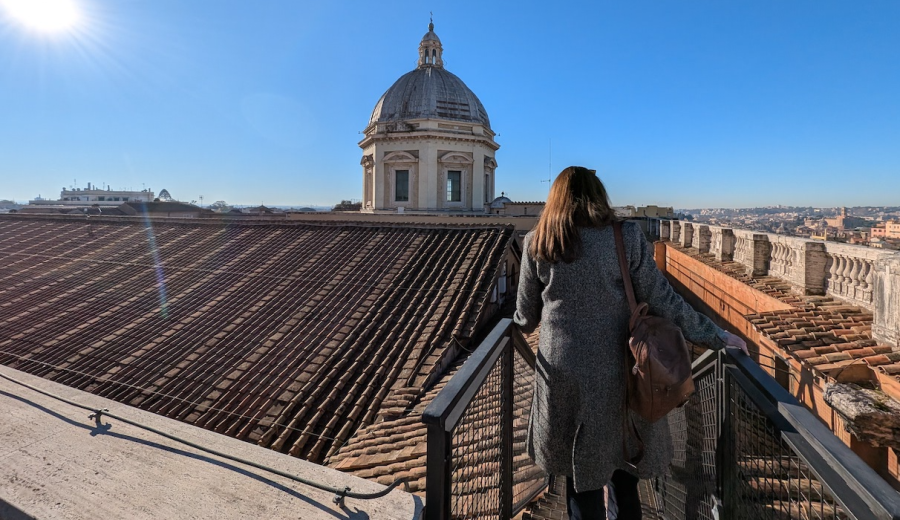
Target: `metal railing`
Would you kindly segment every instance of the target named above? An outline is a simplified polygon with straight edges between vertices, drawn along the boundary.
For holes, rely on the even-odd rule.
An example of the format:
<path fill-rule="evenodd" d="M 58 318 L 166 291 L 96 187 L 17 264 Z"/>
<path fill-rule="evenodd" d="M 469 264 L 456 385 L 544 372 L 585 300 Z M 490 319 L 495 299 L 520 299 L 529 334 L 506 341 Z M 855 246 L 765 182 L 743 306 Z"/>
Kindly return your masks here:
<path fill-rule="evenodd" d="M 674 441 L 675 457 L 668 474 L 654 482 L 665 518 L 671 520 L 686 519 L 854 519 L 900 519 L 900 495 L 838 439 L 825 425 L 759 366 L 742 353 L 730 349 L 726 352 L 707 352 L 694 363 L 694 377 L 698 391 L 684 407 L 671 413 L 668 418 Z"/>
<path fill-rule="evenodd" d="M 668 520 L 768 520 L 795 519 L 900 520 L 900 495 L 856 455 L 815 416 L 756 363 L 735 348 L 717 352 L 708 351 L 693 362 L 696 391 L 687 404 L 667 415 L 674 445 L 674 458 L 667 474 L 652 481 L 661 518 Z M 547 487 L 548 477 L 528 459 L 524 446 L 533 385 L 535 356 L 510 320 L 501 320 L 426 410 L 422 420 L 428 425 L 425 520 L 491 518 L 508 520 Z"/>
<path fill-rule="evenodd" d="M 535 355 L 511 320 L 505 319 L 499 322 L 424 412 L 423 419 L 427 426 L 426 520 L 475 519 L 507 519 L 512 517 L 547 486 L 547 476 L 529 458 L 525 450 L 525 444 L 535 370 Z"/>

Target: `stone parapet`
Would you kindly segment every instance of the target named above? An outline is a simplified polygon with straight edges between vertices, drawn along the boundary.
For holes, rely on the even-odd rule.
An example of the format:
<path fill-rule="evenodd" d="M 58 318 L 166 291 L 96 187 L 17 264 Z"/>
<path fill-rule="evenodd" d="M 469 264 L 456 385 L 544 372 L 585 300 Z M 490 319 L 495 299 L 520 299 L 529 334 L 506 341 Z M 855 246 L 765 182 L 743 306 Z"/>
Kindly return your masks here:
<path fill-rule="evenodd" d="M 826 267 L 824 286 L 827 294 L 866 308 L 875 311 L 875 289 L 876 266 L 878 262 L 899 255 L 895 253 L 866 247 L 829 242 L 825 242 L 825 249 L 828 259 Z"/>
<path fill-rule="evenodd" d="M 681 228 L 680 237 L 680 245 L 683 247 L 692 247 L 693 239 L 693 225 L 689 222 L 680 222 Z"/>
<path fill-rule="evenodd" d="M 880 342 L 900 348 L 900 252 L 888 251 L 866 247 L 716 226 L 696 225 L 687 222 L 671 221 L 670 239 L 684 247 L 692 247 L 703 253 L 710 253 L 719 261 L 733 261 L 744 265 L 751 276 L 772 276 L 789 282 L 794 293 L 804 295 L 827 295 L 874 312 L 873 336 Z"/>
<path fill-rule="evenodd" d="M 712 238 L 710 228 L 708 225 L 696 225 L 694 231 L 692 241 L 692 247 L 696 248 L 701 253 L 706 253 L 710 252 L 711 238 Z"/>
<path fill-rule="evenodd" d="M 804 295 L 819 295 L 824 294 L 825 268 L 827 261 L 824 242 L 816 241 L 776 234 L 768 234 L 768 238 L 771 245 L 768 274 L 787 280 L 791 283 L 795 292 Z"/>
<path fill-rule="evenodd" d="M 670 235 L 670 240 L 676 243 L 680 243 L 681 231 L 681 222 L 676 220 L 675 220 L 670 223 L 671 224 Z"/>
<path fill-rule="evenodd" d="M 881 392 L 865 389 L 853 384 L 842 384 L 835 383 L 826 385 L 823 398 L 840 416 L 844 421 L 845 427 L 858 439 L 878 447 L 888 447 L 900 450 L 900 403 Z"/>
<path fill-rule="evenodd" d="M 717 261 L 730 261 L 734 260 L 735 244 L 735 236 L 733 230 L 729 228 L 725 228 L 718 226 L 708 226 L 711 234 L 711 239 L 709 253 L 714 255 Z"/>
<path fill-rule="evenodd" d="M 883 258 L 874 262 L 873 269 L 873 291 L 874 311 L 873 336 L 878 340 L 896 347 L 900 347 L 900 254 L 895 254 L 888 258 Z"/>
<path fill-rule="evenodd" d="M 767 274 L 769 270 L 770 243 L 767 234 L 745 230 L 733 229 L 735 240 L 734 261 L 741 263 L 748 268 L 749 274 L 755 276 L 759 276 Z"/>
<path fill-rule="evenodd" d="M 670 221 L 666 220 L 661 220 L 659 223 L 660 230 L 659 232 L 659 236 L 661 240 L 669 240 L 671 231 Z"/>

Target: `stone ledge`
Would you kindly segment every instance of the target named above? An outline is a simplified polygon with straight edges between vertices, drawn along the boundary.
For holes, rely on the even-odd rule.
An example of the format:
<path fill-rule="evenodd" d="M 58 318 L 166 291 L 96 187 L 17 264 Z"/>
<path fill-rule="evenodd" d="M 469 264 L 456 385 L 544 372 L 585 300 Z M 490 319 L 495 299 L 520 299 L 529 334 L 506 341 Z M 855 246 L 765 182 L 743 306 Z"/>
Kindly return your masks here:
<path fill-rule="evenodd" d="M 278 518 L 328 519 L 343 518 L 398 519 L 418 519 L 423 507 L 422 499 L 397 489 L 377 500 L 346 499 L 343 509 L 332 502 L 332 494 L 282 477 L 208 454 L 116 420 L 108 421 L 99 429 L 87 418 L 88 412 L 0 378 L 0 476 L 0 513 L 11 511 L 43 519 L 131 518 L 136 519 L 179 518 L 206 519 Z M 135 408 L 1 366 L 0 373 L 93 408 L 107 408 L 114 413 L 199 444 L 323 484 L 339 488 L 347 486 L 358 492 L 377 492 L 385 486 Z"/>
<path fill-rule="evenodd" d="M 846 429 L 859 440 L 880 447 L 888 447 L 900 450 L 900 403 L 881 392 L 862 388 L 854 384 L 833 383 L 825 386 L 823 398 L 843 418 Z"/>

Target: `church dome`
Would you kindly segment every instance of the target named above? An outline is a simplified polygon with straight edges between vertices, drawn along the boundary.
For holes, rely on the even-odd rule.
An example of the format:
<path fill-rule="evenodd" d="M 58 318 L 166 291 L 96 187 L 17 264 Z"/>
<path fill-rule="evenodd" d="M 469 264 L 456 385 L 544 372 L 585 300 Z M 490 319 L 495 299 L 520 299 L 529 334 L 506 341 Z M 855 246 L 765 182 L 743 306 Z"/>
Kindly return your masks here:
<path fill-rule="evenodd" d="M 400 77 L 383 95 L 376 104 L 369 121 L 369 125 L 381 122 L 394 122 L 407 120 L 428 118 L 475 123 L 490 128 L 490 122 L 487 113 L 479 99 L 465 84 L 461 79 L 443 68 L 441 42 L 430 23 L 428 32 L 423 38 L 419 47 L 419 63 L 416 69 Z"/>
<path fill-rule="evenodd" d="M 494 199 L 490 204 L 490 209 L 504 209 L 506 203 L 512 203 L 512 200 L 505 196 L 501 192 L 501 196 Z"/>

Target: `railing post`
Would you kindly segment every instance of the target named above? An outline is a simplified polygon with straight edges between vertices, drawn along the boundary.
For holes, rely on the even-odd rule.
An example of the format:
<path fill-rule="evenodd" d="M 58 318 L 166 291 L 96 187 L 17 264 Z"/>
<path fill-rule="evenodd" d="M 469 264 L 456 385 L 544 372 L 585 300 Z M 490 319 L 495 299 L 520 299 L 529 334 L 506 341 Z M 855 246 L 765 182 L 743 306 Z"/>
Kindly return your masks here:
<path fill-rule="evenodd" d="M 513 500 L 513 439 L 514 401 L 514 387 L 513 383 L 514 377 L 514 343 L 509 341 L 501 357 L 502 369 L 502 376 L 501 380 L 502 394 L 501 404 L 502 408 L 501 448 L 501 475 L 500 482 L 501 520 L 507 520 L 512 518 Z"/>
<path fill-rule="evenodd" d="M 451 511 L 451 478 L 452 444 L 451 433 L 446 431 L 441 424 L 428 424 L 427 435 L 425 520 L 449 520 Z"/>
<path fill-rule="evenodd" d="M 730 414 L 732 413 L 730 384 L 727 380 L 728 376 L 725 367 L 725 357 L 724 352 L 720 352 L 717 361 L 717 378 L 720 385 L 718 394 L 721 402 L 719 409 L 719 440 L 717 444 L 717 486 L 723 509 L 721 519 L 735 518 L 735 498 L 731 492 L 734 486 L 734 480 L 738 475 L 735 467 L 736 463 L 735 453 L 736 449 Z"/>

